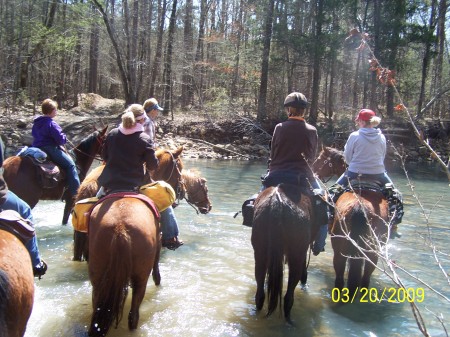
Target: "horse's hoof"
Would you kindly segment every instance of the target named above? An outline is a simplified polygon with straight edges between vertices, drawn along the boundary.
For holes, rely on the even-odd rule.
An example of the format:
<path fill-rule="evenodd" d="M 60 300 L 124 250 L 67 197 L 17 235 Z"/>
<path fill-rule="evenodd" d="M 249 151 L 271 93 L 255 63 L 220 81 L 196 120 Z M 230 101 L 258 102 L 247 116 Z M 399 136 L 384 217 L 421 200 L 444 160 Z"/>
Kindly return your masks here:
<path fill-rule="evenodd" d="M 307 290 L 309 287 L 310 286 L 306 283 L 302 283 L 300 286 L 301 290 Z"/>

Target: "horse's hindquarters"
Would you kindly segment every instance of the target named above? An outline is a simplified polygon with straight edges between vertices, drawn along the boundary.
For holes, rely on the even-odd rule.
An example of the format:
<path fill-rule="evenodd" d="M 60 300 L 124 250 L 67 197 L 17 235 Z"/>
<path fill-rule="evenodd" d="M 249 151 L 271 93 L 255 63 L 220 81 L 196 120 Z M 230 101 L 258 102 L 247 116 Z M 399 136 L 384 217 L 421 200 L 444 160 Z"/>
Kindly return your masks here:
<path fill-rule="evenodd" d="M 159 257 L 159 225 L 154 215 L 150 209 L 143 201 L 133 198 L 110 198 L 96 206 L 92 212 L 89 228 L 89 275 L 93 288 L 93 307 L 94 311 L 91 323 L 90 336 L 101 336 L 107 332 L 113 321 L 121 317 L 124 303 L 127 293 L 123 291 L 131 284 L 133 291 L 132 307 L 129 316 L 129 328 L 134 329 L 137 325 L 139 307 L 144 297 L 148 278 Z"/>
<path fill-rule="evenodd" d="M 15 236 L 8 232 L 0 230 L 0 282 L 2 290 L 0 293 L 0 303 L 2 303 L 2 308 L 0 322 L 6 323 L 6 326 L 0 327 L 0 331 L 8 331 L 10 336 L 22 336 L 25 332 L 27 323 L 32 311 L 34 296 L 34 280 L 31 261 L 29 254 L 25 247 Z"/>

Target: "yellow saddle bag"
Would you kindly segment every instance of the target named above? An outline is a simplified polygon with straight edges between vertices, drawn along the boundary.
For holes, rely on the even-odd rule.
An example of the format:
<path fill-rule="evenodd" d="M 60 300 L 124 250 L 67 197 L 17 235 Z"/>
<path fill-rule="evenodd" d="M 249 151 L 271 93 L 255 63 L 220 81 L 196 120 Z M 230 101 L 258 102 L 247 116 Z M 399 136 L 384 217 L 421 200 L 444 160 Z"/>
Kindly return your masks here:
<path fill-rule="evenodd" d="M 172 205 L 176 198 L 175 192 L 171 185 L 164 181 L 157 181 L 152 183 L 144 185 L 140 187 L 139 192 L 145 195 L 155 202 L 155 204 L 159 211 L 161 212 L 168 208 L 168 207 Z"/>
<path fill-rule="evenodd" d="M 75 204 L 72 213 L 72 223 L 74 230 L 87 233 L 88 231 L 88 216 L 89 212 L 94 204 L 99 200 L 97 197 L 92 197 L 90 198 L 82 199 Z"/>

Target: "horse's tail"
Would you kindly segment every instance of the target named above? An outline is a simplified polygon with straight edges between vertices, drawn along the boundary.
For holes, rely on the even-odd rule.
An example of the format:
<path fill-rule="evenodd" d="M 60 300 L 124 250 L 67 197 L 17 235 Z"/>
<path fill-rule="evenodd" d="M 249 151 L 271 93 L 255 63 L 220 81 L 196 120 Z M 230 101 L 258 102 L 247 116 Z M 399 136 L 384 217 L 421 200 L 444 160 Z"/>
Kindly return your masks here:
<path fill-rule="evenodd" d="M 268 308 L 267 316 L 271 315 L 278 305 L 279 303 L 281 309 L 281 299 L 283 283 L 283 260 L 284 256 L 283 237 L 283 219 L 285 211 L 283 202 L 277 190 L 270 198 L 271 207 L 267 208 L 269 211 L 265 214 L 267 223 L 269 224 L 268 235 L 268 250 L 267 254 L 268 258 L 267 280 Z"/>
<path fill-rule="evenodd" d="M 364 259 L 362 258 L 358 248 L 355 244 L 364 249 L 365 245 L 364 240 L 367 240 L 368 222 L 363 204 L 359 201 L 354 207 L 350 215 L 350 237 L 353 241 L 353 243 L 349 243 L 350 247 L 349 254 L 351 257 L 349 260 L 348 283 L 348 289 L 351 295 L 353 294 L 361 284 L 362 270 L 364 263 Z"/>
<path fill-rule="evenodd" d="M 94 290 L 94 299 L 98 299 L 95 305 L 90 327 L 89 336 L 105 336 L 111 325 L 115 320 L 116 328 L 122 318 L 124 305 L 128 292 L 128 286 L 131 274 L 131 269 L 132 265 L 131 260 L 131 243 L 129 235 L 124 232 L 114 234 L 111 244 L 111 248 L 109 257 L 109 261 L 105 262 L 107 265 L 105 269 L 100 283 Z"/>

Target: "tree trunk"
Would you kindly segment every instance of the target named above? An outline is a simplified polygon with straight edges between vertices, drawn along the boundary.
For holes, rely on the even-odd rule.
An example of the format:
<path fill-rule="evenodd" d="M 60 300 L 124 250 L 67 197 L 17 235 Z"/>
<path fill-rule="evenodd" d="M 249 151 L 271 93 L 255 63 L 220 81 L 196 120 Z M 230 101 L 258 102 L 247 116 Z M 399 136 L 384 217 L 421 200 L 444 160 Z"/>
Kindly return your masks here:
<path fill-rule="evenodd" d="M 46 42 L 47 34 L 44 34 L 39 40 L 34 47 L 31 52 L 24 56 L 21 65 L 19 79 L 20 77 L 19 85 L 19 89 L 26 89 L 28 86 L 28 73 L 34 57 L 42 50 Z M 50 28 L 53 26 L 57 8 L 58 1 L 52 1 L 50 8 L 46 17 L 44 21 L 44 25 L 47 29 L 47 33 L 50 32 Z"/>
<path fill-rule="evenodd" d="M 174 35 L 176 19 L 176 14 L 177 0 L 173 0 L 168 32 L 167 50 L 165 59 L 164 68 L 164 80 L 163 78 L 164 86 L 164 90 L 163 99 L 164 109 L 163 114 L 168 115 L 169 111 L 172 111 L 172 120 L 173 120 L 172 97 L 172 55 L 173 51 Z"/>
<path fill-rule="evenodd" d="M 155 96 L 156 85 L 156 81 L 159 74 L 160 66 L 162 55 L 162 46 L 164 30 L 166 12 L 167 4 L 167 0 L 162 0 L 162 5 L 160 0 L 158 3 L 158 28 L 159 26 L 157 37 L 157 41 L 154 60 L 152 67 L 151 75 L 150 88 L 149 96 L 151 97 Z"/>
<path fill-rule="evenodd" d="M 118 42 L 115 36 L 114 31 L 107 14 L 100 3 L 96 0 L 91 0 L 100 12 L 102 15 L 103 20 L 106 26 L 107 31 L 114 49 L 116 56 L 116 61 L 118 66 L 124 93 L 125 97 L 125 105 L 128 105 L 134 103 L 134 98 L 130 91 L 127 73 L 126 72 L 126 68 L 124 64 L 123 57 L 120 51 L 119 47 Z"/>
<path fill-rule="evenodd" d="M 428 69 L 430 62 L 431 55 L 432 37 L 434 33 L 436 25 L 436 10 L 437 0 L 432 0 L 430 14 L 429 25 L 427 30 L 427 34 L 424 41 L 425 45 L 424 55 L 422 60 L 421 83 L 419 98 L 417 106 L 417 117 L 422 118 L 422 107 L 424 103 L 425 98 L 426 84 Z"/>
<path fill-rule="evenodd" d="M 184 58 L 182 78 L 181 95 L 181 102 L 184 107 L 193 103 L 193 79 L 192 75 L 193 69 L 192 70 L 193 62 L 193 29 L 192 25 L 193 19 L 193 0 L 186 0 L 184 23 L 184 36 L 183 40 L 184 52 Z"/>
<path fill-rule="evenodd" d="M 263 38 L 263 47 L 261 69 L 261 74 L 259 92 L 258 103 L 257 118 L 260 122 L 265 119 L 267 115 L 266 108 L 266 104 L 268 85 L 269 59 L 270 53 L 270 49 L 272 34 L 273 19 L 274 7 L 274 0 L 268 0 L 267 14 L 265 22 L 265 28 Z"/>
<path fill-rule="evenodd" d="M 196 88 L 198 92 L 198 95 L 200 100 L 200 104 L 203 105 L 203 84 L 204 68 L 203 64 L 204 58 L 204 46 L 205 26 L 207 14 L 207 0 L 201 0 L 200 11 L 199 27 L 197 45 L 194 66 L 195 71 L 194 72 L 196 75 L 194 79 Z"/>
<path fill-rule="evenodd" d="M 316 125 L 318 113 L 319 93 L 320 88 L 321 68 L 321 59 L 323 55 L 322 36 L 323 14 L 323 0 L 318 0 L 316 6 L 316 14 L 315 37 L 314 51 L 313 70 L 313 78 L 312 91 L 311 104 L 309 116 L 309 121 L 312 125 Z"/>
<path fill-rule="evenodd" d="M 98 83 L 98 70 L 99 48 L 99 29 L 98 24 L 94 22 L 91 26 L 90 40 L 89 51 L 90 51 L 89 56 L 89 61 L 88 84 L 88 90 L 90 93 L 94 93 L 97 91 Z"/>

